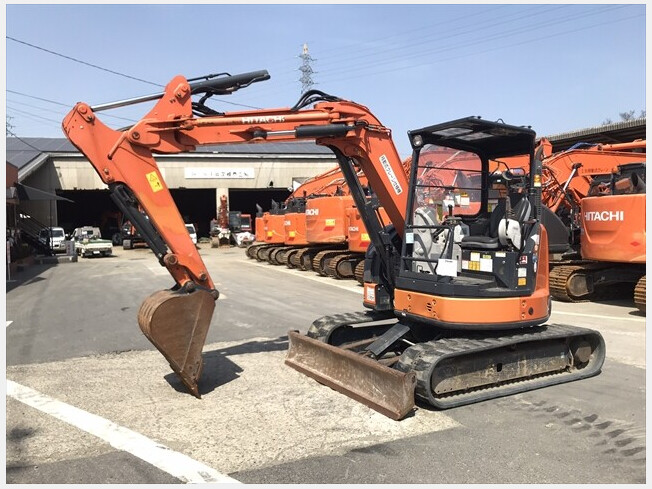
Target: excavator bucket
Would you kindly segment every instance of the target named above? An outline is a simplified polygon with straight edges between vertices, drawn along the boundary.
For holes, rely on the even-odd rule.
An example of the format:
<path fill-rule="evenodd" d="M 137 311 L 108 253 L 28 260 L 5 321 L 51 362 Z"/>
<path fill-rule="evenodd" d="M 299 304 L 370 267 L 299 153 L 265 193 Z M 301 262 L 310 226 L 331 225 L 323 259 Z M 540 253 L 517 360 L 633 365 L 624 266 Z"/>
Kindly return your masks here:
<path fill-rule="evenodd" d="M 287 365 L 331 388 L 350 397 L 395 420 L 400 420 L 412 411 L 415 403 L 414 396 L 416 378 L 413 372 L 403 373 L 386 366 L 366 356 L 340 347 L 336 347 L 293 331 L 288 331 L 289 348 L 285 361 Z"/>
<path fill-rule="evenodd" d="M 197 381 L 201 374 L 202 366 L 202 351 L 215 306 L 215 299 L 208 291 L 197 289 L 189 293 L 184 291 L 164 290 L 156 292 L 145 299 L 138 313 L 138 322 L 143 333 L 168 361 L 172 369 L 180 378 L 183 383 L 195 397 L 201 397 L 198 391 Z"/>

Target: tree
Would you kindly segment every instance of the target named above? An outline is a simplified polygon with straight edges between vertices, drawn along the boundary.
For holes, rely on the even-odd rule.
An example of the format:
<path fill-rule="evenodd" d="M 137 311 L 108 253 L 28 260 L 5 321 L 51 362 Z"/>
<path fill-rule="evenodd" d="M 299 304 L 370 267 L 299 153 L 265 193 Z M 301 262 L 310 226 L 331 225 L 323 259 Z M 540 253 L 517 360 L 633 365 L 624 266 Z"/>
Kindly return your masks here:
<path fill-rule="evenodd" d="M 641 110 L 638 116 L 635 115 L 637 111 L 633 110 L 625 112 L 620 112 L 619 115 L 621 121 L 628 121 L 633 120 L 639 118 L 646 118 L 646 110 Z M 612 124 L 614 120 L 608 118 L 603 121 L 602 125 Z"/>

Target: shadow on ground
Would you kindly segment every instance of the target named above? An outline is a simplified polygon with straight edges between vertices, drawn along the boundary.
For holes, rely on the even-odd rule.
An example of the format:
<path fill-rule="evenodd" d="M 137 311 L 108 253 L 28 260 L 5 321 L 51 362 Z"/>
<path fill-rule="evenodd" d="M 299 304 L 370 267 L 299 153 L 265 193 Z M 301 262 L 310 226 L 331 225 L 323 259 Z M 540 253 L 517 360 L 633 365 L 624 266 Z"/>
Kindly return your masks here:
<path fill-rule="evenodd" d="M 6 282 L 6 292 L 10 292 L 20 286 L 46 279 L 39 276 L 50 268 L 58 265 L 58 263 L 51 263 L 37 264 L 39 263 L 28 266 L 19 271 L 13 273 L 10 278 Z"/>
<path fill-rule="evenodd" d="M 217 388 L 230 382 L 238 378 L 242 370 L 238 365 L 227 358 L 232 355 L 237 355 L 281 351 L 287 350 L 289 345 L 287 336 L 283 336 L 275 339 L 262 341 L 251 341 L 221 349 L 203 353 L 203 365 L 201 378 L 198 384 L 198 388 L 200 395 L 208 394 Z M 178 392 L 189 392 L 183 384 L 179 378 L 175 373 L 170 373 L 163 378 Z"/>

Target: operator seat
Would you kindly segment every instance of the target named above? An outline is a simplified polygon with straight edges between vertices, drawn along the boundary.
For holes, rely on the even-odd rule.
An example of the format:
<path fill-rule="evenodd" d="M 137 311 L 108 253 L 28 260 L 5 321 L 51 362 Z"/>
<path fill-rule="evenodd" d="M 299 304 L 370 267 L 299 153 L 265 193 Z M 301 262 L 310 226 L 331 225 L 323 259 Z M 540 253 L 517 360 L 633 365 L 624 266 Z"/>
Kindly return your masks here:
<path fill-rule="evenodd" d="M 506 220 L 506 202 L 505 198 L 501 198 L 496 206 L 493 210 L 490 216 L 486 234 L 466 236 L 461 240 L 460 245 L 462 249 L 493 250 L 502 249 L 507 236 L 500 236 L 499 232 L 501 221 Z M 528 220 L 531 214 L 531 204 L 524 194 L 518 194 L 511 197 L 512 207 L 514 218 L 522 228 L 523 223 Z"/>
<path fill-rule="evenodd" d="M 416 226 L 424 226 L 419 228 L 414 228 L 414 239 L 413 258 L 419 258 L 432 259 L 442 251 L 437 247 L 433 232 L 440 223 L 435 208 L 428 206 L 422 206 L 415 210 L 414 220 L 413 224 Z M 416 261 L 419 265 L 427 267 L 430 271 L 430 273 L 434 273 L 435 263 Z"/>

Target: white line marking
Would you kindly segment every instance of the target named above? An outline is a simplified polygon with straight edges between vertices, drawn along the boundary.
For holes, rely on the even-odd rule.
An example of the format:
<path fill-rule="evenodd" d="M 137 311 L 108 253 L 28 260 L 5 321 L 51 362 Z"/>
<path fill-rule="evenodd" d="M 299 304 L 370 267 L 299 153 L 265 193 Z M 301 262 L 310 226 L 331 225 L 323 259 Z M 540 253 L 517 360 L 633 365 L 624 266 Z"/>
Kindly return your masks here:
<path fill-rule="evenodd" d="M 333 278 L 310 275 L 315 272 L 294 270 L 261 263 L 252 261 L 242 261 L 242 263 L 247 263 L 251 265 L 282 273 L 287 273 L 295 276 L 300 277 L 336 287 L 353 292 L 363 295 L 363 288 L 359 286 L 349 286 L 338 283 L 338 280 Z"/>
<path fill-rule="evenodd" d="M 638 322 L 645 322 L 646 320 L 645 318 L 627 317 L 620 317 L 600 315 L 588 314 L 581 313 L 567 312 L 556 310 L 555 311 L 553 306 L 552 314 L 566 315 L 573 316 L 586 317 L 602 319 L 622 320 Z"/>
<path fill-rule="evenodd" d="M 6 323 L 6 327 L 8 327 L 14 322 L 12 321 L 7 321 Z"/>
<path fill-rule="evenodd" d="M 41 411 L 91 434 L 105 441 L 115 448 L 129 453 L 137 457 L 186 483 L 239 483 L 239 481 L 218 472 L 212 468 L 181 453 L 177 452 L 142 435 L 96 415 L 87 412 L 52 398 L 7 379 L 7 395 L 25 404 Z"/>

